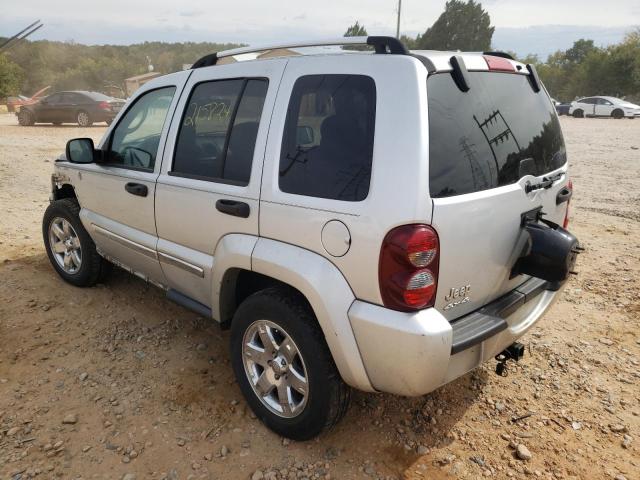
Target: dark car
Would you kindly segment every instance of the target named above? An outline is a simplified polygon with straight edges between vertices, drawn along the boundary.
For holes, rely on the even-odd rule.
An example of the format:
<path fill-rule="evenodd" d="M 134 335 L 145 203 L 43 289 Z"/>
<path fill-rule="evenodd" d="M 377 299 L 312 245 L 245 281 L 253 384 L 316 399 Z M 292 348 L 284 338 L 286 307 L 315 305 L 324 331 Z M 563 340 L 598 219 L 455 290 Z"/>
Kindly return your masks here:
<path fill-rule="evenodd" d="M 558 116 L 567 115 L 568 115 L 570 106 L 570 103 L 556 103 L 555 105 L 556 111 Z"/>
<path fill-rule="evenodd" d="M 38 123 L 52 123 L 56 125 L 64 123 L 76 123 L 80 126 L 85 127 L 91 126 L 94 122 L 105 122 L 109 125 L 126 102 L 121 99 L 113 98 L 98 92 L 80 91 L 65 91 L 52 94 L 31 105 L 23 105 L 16 114 L 20 125 L 29 126 Z"/>

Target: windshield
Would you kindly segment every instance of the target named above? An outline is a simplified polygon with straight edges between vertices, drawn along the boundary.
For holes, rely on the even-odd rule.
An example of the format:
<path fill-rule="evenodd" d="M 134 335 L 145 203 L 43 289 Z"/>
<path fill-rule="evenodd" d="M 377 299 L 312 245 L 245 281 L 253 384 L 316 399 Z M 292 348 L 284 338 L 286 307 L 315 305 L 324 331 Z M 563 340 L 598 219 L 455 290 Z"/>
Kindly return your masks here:
<path fill-rule="evenodd" d="M 526 75 L 485 72 L 469 72 L 470 91 L 460 92 L 449 73 L 434 74 L 427 82 L 429 115 L 430 151 L 430 189 L 432 197 L 444 197 L 480 191 L 514 183 L 525 175 L 539 176 L 562 166 L 566 161 L 565 145 L 555 109 L 544 91 L 534 92 Z"/>

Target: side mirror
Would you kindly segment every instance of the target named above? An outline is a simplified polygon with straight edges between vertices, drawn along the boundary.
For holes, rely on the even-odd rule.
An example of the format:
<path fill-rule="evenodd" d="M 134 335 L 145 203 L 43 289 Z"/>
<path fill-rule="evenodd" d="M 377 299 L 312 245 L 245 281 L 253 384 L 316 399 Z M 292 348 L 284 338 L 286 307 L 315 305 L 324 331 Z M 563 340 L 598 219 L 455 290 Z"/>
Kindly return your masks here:
<path fill-rule="evenodd" d="M 91 138 L 76 138 L 68 141 L 66 147 L 66 158 L 70 163 L 85 164 L 94 163 L 96 158 L 96 154 L 93 141 Z"/>

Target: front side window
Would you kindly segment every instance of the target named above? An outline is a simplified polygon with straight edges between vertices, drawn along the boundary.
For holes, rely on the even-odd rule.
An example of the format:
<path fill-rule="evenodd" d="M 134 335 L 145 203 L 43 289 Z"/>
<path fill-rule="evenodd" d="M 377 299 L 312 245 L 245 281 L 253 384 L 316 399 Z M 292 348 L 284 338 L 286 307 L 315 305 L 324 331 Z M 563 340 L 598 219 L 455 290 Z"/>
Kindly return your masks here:
<path fill-rule="evenodd" d="M 260 118 L 269 83 L 263 79 L 235 79 L 206 82 L 199 84 L 194 88 L 187 104 L 178 135 L 171 175 L 181 176 L 241 186 L 246 186 L 249 182 Z"/>
<path fill-rule="evenodd" d="M 61 103 L 63 93 L 58 93 L 56 94 L 51 95 L 47 97 L 46 98 L 46 103 L 52 104 L 56 104 Z"/>
<path fill-rule="evenodd" d="M 135 101 L 122 118 L 111 135 L 110 146 L 107 160 L 108 164 L 130 168 L 148 170 L 153 170 L 155 163 L 160 138 L 170 105 L 175 92 L 175 87 L 164 87 L 144 94 Z"/>
<path fill-rule="evenodd" d="M 369 190 L 374 138 L 376 101 L 376 89 L 374 80 L 369 76 L 334 74 L 330 75 L 310 75 L 299 78 L 294 85 L 288 109 L 283 137 L 279 169 L 279 186 L 283 192 L 314 197 L 348 201 L 360 201 L 366 198 Z"/>

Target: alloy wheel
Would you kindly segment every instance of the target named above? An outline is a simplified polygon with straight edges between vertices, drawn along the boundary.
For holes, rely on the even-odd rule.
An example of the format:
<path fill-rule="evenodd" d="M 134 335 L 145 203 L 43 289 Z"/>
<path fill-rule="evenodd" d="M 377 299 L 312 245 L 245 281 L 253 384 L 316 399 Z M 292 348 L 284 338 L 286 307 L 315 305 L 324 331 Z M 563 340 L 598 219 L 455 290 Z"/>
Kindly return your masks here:
<path fill-rule="evenodd" d="M 79 125 L 83 127 L 88 126 L 89 124 L 89 117 L 87 113 L 85 112 L 79 112 L 77 116 L 77 120 Z"/>
<path fill-rule="evenodd" d="M 79 237 L 69 221 L 60 217 L 55 217 L 51 222 L 49 226 L 49 247 L 57 264 L 68 274 L 74 274 L 78 272 L 82 263 L 82 251 Z"/>
<path fill-rule="evenodd" d="M 244 333 L 242 356 L 245 373 L 254 392 L 264 406 L 280 417 L 291 418 L 298 416 L 304 410 L 309 394 L 307 370 L 301 354 L 297 346 L 289 334 L 277 324 L 267 320 L 258 320 L 251 324 Z"/>

